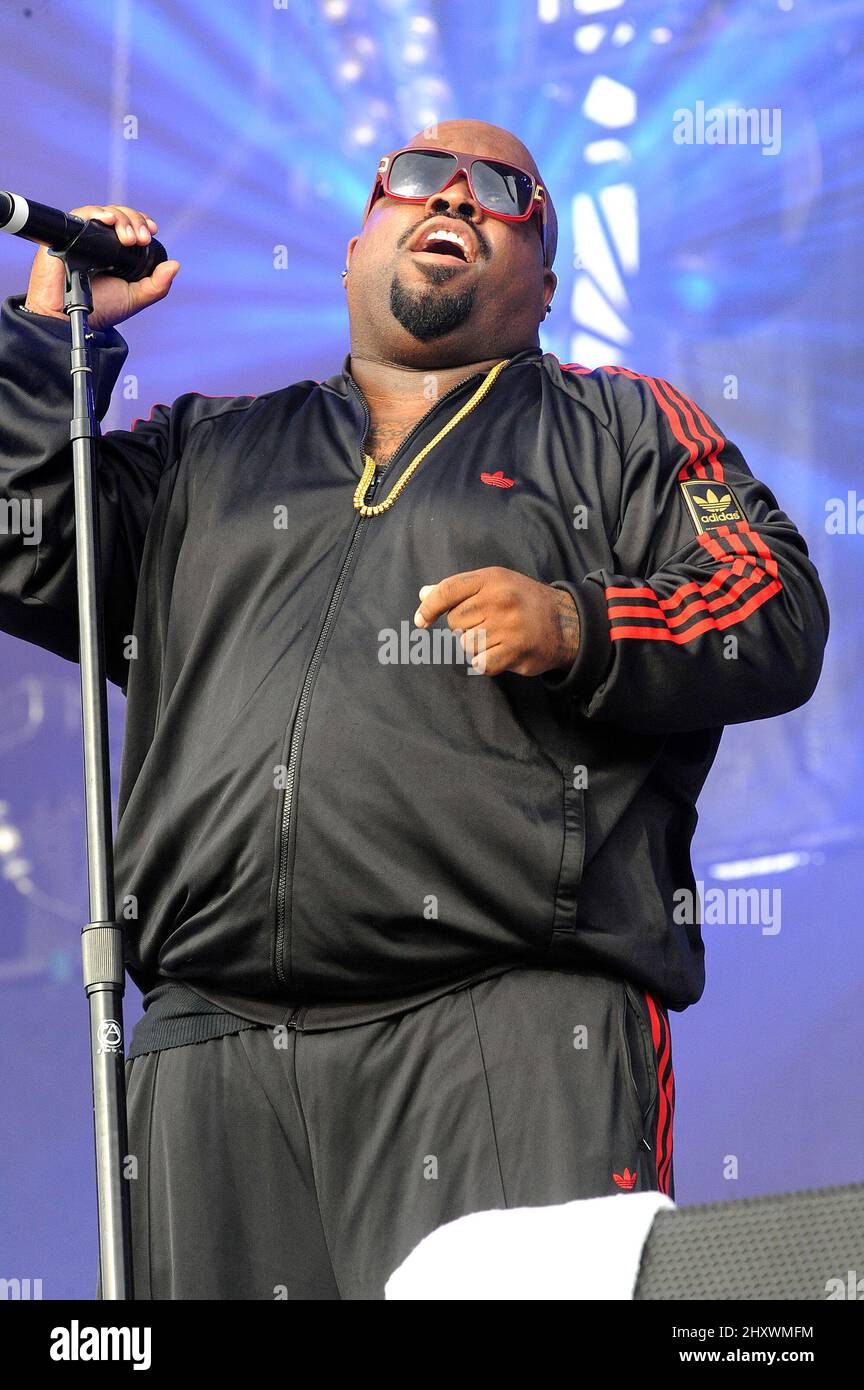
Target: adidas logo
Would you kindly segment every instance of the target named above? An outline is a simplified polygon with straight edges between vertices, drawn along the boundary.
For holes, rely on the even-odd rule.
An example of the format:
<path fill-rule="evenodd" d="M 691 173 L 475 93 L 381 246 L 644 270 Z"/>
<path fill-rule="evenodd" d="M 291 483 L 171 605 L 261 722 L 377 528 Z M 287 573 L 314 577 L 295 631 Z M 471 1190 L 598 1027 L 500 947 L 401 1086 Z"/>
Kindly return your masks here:
<path fill-rule="evenodd" d="M 719 497 L 712 489 L 708 489 L 705 498 L 698 496 L 694 491 L 693 495 L 694 499 L 699 505 L 707 510 L 723 510 L 732 502 L 731 493 L 727 492 Z"/>

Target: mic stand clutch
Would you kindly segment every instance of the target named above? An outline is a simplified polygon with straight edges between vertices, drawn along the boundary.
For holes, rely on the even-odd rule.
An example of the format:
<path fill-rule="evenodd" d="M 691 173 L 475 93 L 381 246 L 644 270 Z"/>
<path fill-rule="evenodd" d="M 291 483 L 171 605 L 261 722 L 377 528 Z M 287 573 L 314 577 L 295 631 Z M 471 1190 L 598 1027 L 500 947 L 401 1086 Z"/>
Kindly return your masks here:
<path fill-rule="evenodd" d="M 122 924 L 115 920 L 114 870 L 100 552 L 97 472 L 99 427 L 96 417 L 87 319 L 93 307 L 88 256 L 72 247 L 63 252 L 49 252 L 65 263 L 64 310 L 70 318 L 73 397 L 71 431 L 74 495 L 89 906 L 90 919 L 82 929 L 83 976 L 89 1007 L 101 1299 L 133 1300 L 132 1254 L 129 1187 L 123 1171 L 128 1146 L 122 1002 L 125 985 Z"/>

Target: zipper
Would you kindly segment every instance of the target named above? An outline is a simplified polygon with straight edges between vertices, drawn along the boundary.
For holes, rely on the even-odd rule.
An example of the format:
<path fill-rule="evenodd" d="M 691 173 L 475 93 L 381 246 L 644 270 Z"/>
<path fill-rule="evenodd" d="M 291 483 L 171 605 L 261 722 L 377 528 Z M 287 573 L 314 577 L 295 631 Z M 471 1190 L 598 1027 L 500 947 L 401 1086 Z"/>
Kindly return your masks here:
<path fill-rule="evenodd" d="M 277 896 L 276 967 L 278 980 L 283 985 L 288 983 L 284 965 L 288 856 L 288 845 L 299 756 L 302 746 L 308 709 L 324 646 L 333 624 L 335 613 L 367 522 L 371 519 L 358 514 L 350 542 L 338 575 L 303 683 L 291 738 L 282 805 Z M 451 397 L 483 373 L 478 372 L 454 386 L 434 403 L 411 430 L 389 461 L 386 471 L 392 474 L 393 465 L 432 414 Z M 348 377 L 349 385 L 360 399 L 364 414 L 364 428 L 361 441 L 361 474 L 363 467 L 363 451 L 371 420 L 366 400 L 353 378 Z M 376 471 L 371 481 L 364 500 L 371 502 L 380 480 L 380 473 Z"/>

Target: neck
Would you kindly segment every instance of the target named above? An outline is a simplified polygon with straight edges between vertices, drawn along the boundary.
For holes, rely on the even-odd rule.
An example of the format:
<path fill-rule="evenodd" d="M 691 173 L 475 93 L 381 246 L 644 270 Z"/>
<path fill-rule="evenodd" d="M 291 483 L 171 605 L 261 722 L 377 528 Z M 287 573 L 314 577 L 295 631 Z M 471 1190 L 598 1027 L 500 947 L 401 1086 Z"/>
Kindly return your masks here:
<path fill-rule="evenodd" d="M 434 381 L 436 397 L 443 395 L 461 382 L 479 372 L 486 372 L 505 357 L 514 355 L 505 353 L 472 363 L 464 363 L 454 367 L 415 368 L 377 358 L 351 353 L 349 359 L 349 371 L 371 408 L 382 407 L 397 411 L 404 409 L 407 413 L 418 408 L 428 409 L 432 402 L 429 393 L 430 379 Z"/>

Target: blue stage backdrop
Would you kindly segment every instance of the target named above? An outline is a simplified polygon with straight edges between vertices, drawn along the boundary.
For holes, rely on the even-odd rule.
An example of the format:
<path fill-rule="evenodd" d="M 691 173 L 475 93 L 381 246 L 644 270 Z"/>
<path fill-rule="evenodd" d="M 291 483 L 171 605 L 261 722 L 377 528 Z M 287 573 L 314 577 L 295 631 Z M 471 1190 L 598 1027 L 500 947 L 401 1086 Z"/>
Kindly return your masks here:
<path fill-rule="evenodd" d="M 123 427 L 185 391 L 256 394 L 339 369 L 349 341 L 340 272 L 380 155 L 435 121 L 464 115 L 510 127 L 533 149 L 559 208 L 558 294 L 541 342 L 563 362 L 618 363 L 672 380 L 717 419 L 804 532 L 832 604 L 833 625 L 822 683 L 810 705 L 779 720 L 728 729 L 703 799 L 695 853 L 706 902 L 726 905 L 706 927 L 708 986 L 700 1004 L 672 1020 L 678 1094 L 675 1141 L 678 1199 L 687 1204 L 863 1178 L 861 881 L 864 874 L 863 620 L 855 614 L 864 540 L 864 485 L 859 452 L 862 429 L 862 4 L 816 0 L 512 0 L 484 7 L 431 0 L 176 0 L 77 0 L 73 21 L 53 0 L 4 6 L 2 187 L 66 209 L 92 201 L 127 203 L 156 217 L 162 241 L 183 266 L 169 300 L 121 328 L 131 352 L 103 430 Z M 77 668 L 4 635 L 0 639 L 0 1019 L 3 1121 L 1 1278 L 41 1278 L 44 1297 L 93 1296 L 96 1262 L 86 1009 L 80 981 L 79 926 L 87 919 Z M 25 290 L 31 251 L 21 240 L 1 239 L 2 295 Z M 110 689 L 113 759 L 119 765 L 125 701 Z M 141 1012 L 135 990 L 127 996 L 130 1026 Z"/>

